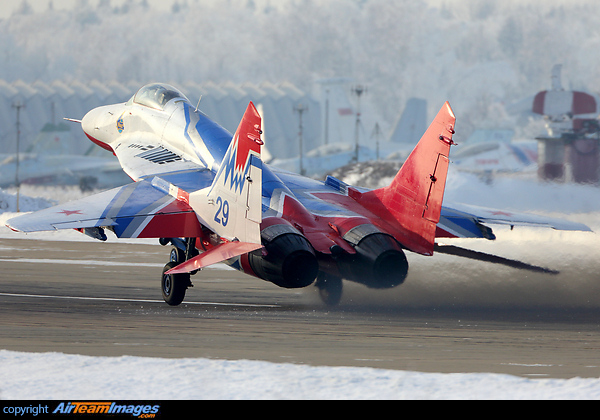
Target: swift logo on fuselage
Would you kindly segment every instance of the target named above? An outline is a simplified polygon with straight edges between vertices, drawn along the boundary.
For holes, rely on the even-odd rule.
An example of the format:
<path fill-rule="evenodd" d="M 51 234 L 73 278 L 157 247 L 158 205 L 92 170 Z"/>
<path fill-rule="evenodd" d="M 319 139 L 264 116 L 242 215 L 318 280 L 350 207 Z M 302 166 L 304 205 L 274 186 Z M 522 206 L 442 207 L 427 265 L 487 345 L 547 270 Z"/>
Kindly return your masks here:
<path fill-rule="evenodd" d="M 124 123 L 123 118 L 124 112 L 119 118 L 116 123 L 116 126 L 119 133 L 121 133 L 123 132 L 125 127 L 124 128 Z"/>

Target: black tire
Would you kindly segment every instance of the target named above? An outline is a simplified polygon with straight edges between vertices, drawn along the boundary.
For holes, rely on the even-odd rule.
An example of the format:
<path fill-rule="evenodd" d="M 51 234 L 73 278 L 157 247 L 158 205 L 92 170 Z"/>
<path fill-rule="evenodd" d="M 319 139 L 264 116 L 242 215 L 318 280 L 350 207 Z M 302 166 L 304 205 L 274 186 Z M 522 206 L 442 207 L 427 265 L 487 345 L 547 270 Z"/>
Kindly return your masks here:
<path fill-rule="evenodd" d="M 170 253 L 170 261 L 179 264 L 183 263 L 186 259 L 185 255 L 185 251 L 182 250 L 174 246 L 173 246 Z"/>
<path fill-rule="evenodd" d="M 166 303 L 172 306 L 176 306 L 182 303 L 185 297 L 186 291 L 190 284 L 190 273 L 174 274 L 167 275 L 165 272 L 179 265 L 175 262 L 170 261 L 164 266 L 161 279 L 161 289 L 163 297 Z"/>
<path fill-rule="evenodd" d="M 343 283 L 341 278 L 324 273 L 320 272 L 317 278 L 316 285 L 318 289 L 319 295 L 321 299 L 326 305 L 331 307 L 336 306 L 340 303 L 342 297 L 343 291 Z"/>

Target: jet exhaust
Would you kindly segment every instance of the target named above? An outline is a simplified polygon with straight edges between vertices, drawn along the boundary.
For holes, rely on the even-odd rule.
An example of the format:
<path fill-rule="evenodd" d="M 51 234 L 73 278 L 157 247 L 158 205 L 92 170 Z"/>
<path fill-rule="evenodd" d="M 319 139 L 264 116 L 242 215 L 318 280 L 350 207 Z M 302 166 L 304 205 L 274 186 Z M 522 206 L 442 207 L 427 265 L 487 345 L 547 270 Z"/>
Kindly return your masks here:
<path fill-rule="evenodd" d="M 344 239 L 354 246 L 356 254 L 352 255 L 346 254 L 340 255 L 336 261 L 342 277 L 345 279 L 363 284 L 370 288 L 379 289 L 393 288 L 402 284 L 406 279 L 408 272 L 408 261 L 399 243 L 392 237 L 379 231 L 375 226 L 366 224 L 355 227 L 344 235 Z"/>
<path fill-rule="evenodd" d="M 314 282 L 318 274 L 319 266 L 314 250 L 306 238 L 296 229 L 288 224 L 276 224 L 264 228 L 261 232 L 261 238 L 265 249 L 252 252 L 247 256 L 250 266 L 256 275 L 281 287 L 290 289 L 307 287 Z"/>

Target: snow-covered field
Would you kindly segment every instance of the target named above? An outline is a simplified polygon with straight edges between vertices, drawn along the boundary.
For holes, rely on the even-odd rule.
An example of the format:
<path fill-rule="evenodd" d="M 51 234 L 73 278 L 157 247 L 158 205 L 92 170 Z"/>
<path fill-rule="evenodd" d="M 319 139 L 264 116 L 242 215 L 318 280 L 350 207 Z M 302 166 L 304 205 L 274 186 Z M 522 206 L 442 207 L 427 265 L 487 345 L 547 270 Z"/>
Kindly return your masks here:
<path fill-rule="evenodd" d="M 205 359 L 166 359 L 131 357 L 93 357 L 52 353 L 25 353 L 0 350 L 0 398 L 5 399 L 229 399 L 600 399 L 600 378 L 546 379 L 531 379 L 488 373 L 441 374 L 349 367 L 320 367 L 241 360 L 233 361 Z M 544 184 L 513 178 L 503 178 L 490 185 L 480 182 L 476 177 L 452 172 L 449 177 L 446 200 L 464 202 L 515 211 L 532 211 L 566 218 L 587 224 L 595 230 L 600 230 L 600 189 L 592 186 Z M 546 234 L 533 234 L 528 229 L 509 233 L 517 238 L 504 247 L 512 247 L 521 241 L 526 248 L 536 241 L 569 241 L 569 252 L 595 252 L 596 233 L 551 232 Z M 23 195 L 38 194 L 54 199 L 24 199 L 21 203 L 21 210 L 33 210 L 74 198 L 79 194 L 73 190 L 24 190 Z M 14 215 L 15 196 L 0 191 L 0 225 Z M 26 235 L 31 239 L 72 240 L 92 240 L 74 231 Z M 16 238 L 24 236 L 1 227 L 0 238 Z M 178 384 L 172 387 L 164 384 Z"/>
<path fill-rule="evenodd" d="M 348 367 L 313 367 L 304 365 L 282 364 L 245 360 L 169 359 L 131 357 L 93 357 L 52 353 L 32 354 L 0 350 L 0 399 L 109 400 L 232 399 L 325 399 L 329 400 L 344 399 L 544 399 L 600 399 L 600 380 L 577 378 L 567 380 L 547 379 L 529 379 L 497 374 L 444 374 Z"/>

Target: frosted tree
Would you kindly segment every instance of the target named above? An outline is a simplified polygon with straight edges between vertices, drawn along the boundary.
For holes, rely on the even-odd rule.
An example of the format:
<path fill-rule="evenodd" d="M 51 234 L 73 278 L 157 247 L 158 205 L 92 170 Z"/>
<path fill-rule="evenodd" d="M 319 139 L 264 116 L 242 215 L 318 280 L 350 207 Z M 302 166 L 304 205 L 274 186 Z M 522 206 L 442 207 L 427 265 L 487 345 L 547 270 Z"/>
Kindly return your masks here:
<path fill-rule="evenodd" d="M 600 45 L 600 16 L 593 0 L 559 4 L 552 2 L 500 2 L 489 0 L 452 1 L 434 8 L 425 0 L 226 0 L 179 0 L 169 3 L 186 13 L 162 12 L 154 9 L 147 0 L 127 0 L 123 2 L 80 0 L 73 10 L 57 10 L 52 7 L 42 13 L 34 13 L 28 0 L 20 0 L 14 14 L 0 23 L 0 77 L 10 82 L 20 77 L 27 82 L 77 79 L 122 82 L 160 80 L 178 84 L 192 80 L 201 83 L 288 81 L 307 91 L 313 89 L 315 79 L 330 77 L 349 77 L 369 87 L 369 97 L 386 121 L 393 122 L 409 98 L 414 96 L 428 99 L 431 114 L 446 100 L 451 100 L 458 113 L 486 118 L 497 109 L 496 104 L 526 97 L 548 87 L 550 67 L 561 61 L 572 86 L 593 91 L 600 83 L 600 56 L 594 53 Z M 473 117 L 468 125 L 474 127 L 479 119 Z"/>
<path fill-rule="evenodd" d="M 14 12 L 15 15 L 30 15 L 34 13 L 34 11 L 32 7 L 27 0 L 21 0 L 21 1 L 17 7 Z"/>

